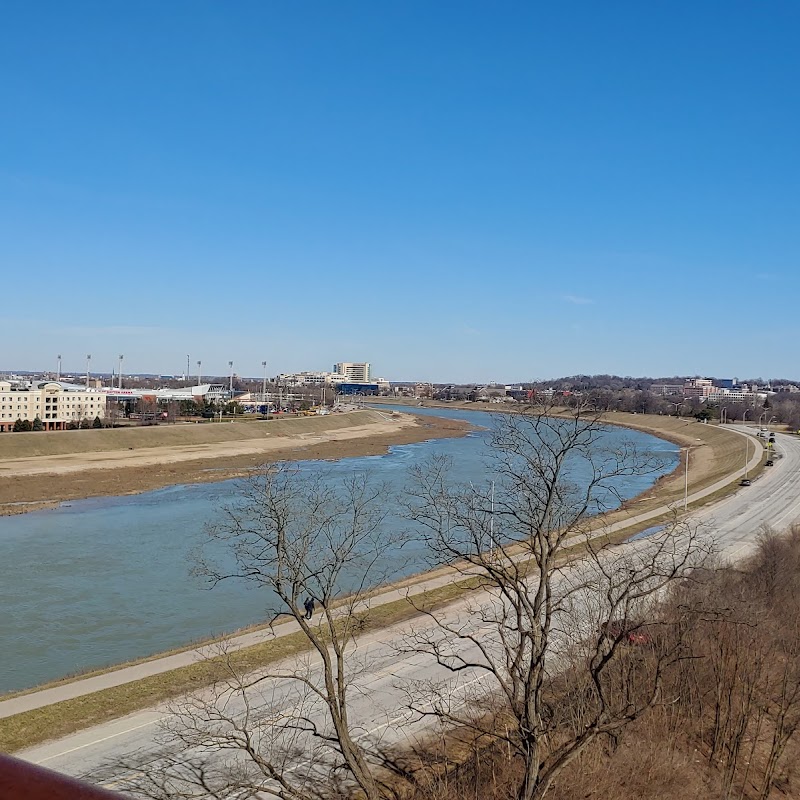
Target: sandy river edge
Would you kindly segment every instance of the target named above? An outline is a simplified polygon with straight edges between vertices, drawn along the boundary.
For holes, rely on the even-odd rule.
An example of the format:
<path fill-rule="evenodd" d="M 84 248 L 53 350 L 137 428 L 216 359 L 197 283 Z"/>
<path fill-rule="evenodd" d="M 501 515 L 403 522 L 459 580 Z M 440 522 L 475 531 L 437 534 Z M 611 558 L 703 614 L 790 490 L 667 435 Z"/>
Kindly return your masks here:
<path fill-rule="evenodd" d="M 64 502 L 92 497 L 136 494 L 175 485 L 213 482 L 242 476 L 264 463 L 312 459 L 335 459 L 386 454 L 391 446 L 415 443 L 433 439 L 464 436 L 472 427 L 463 421 L 403 414 L 390 417 L 375 412 L 364 420 L 365 412 L 355 412 L 362 415 L 355 424 L 328 430 L 320 429 L 319 420 L 308 419 L 315 426 L 295 426 L 295 431 L 286 435 L 223 441 L 147 447 L 143 448 L 34 456 L 3 460 L 0 470 L 0 515 L 16 514 L 53 507 Z"/>

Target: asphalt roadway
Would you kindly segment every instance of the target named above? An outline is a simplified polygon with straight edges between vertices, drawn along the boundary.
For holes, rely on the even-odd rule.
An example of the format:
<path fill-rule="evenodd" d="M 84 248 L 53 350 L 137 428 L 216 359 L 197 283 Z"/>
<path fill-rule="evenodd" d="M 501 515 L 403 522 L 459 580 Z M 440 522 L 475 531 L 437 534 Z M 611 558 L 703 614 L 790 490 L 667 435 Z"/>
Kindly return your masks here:
<path fill-rule="evenodd" d="M 169 710 L 161 707 L 139 712 L 18 753 L 23 758 L 73 776 L 89 776 L 111 788 L 126 788 L 127 779 L 144 765 L 144 770 L 173 755 L 188 761 L 206 757 L 204 748 L 171 739 L 164 729 L 170 718 Z M 407 708 L 407 687 L 422 678 L 435 681 L 449 677 L 426 655 L 417 653 L 409 655 L 398 654 L 411 631 L 418 634 L 428 622 L 415 620 L 361 637 L 353 656 L 352 666 L 359 672 L 352 694 L 351 719 L 358 720 L 357 738 L 367 738 L 386 746 L 413 740 L 428 729 Z M 800 517 L 800 439 L 778 433 L 778 451 L 783 455 L 748 487 L 739 487 L 732 496 L 690 515 L 712 539 L 721 558 L 732 561 L 742 558 L 751 550 L 765 525 L 780 531 Z M 285 680 L 270 680 L 261 685 L 256 703 L 270 717 L 312 702 Z M 485 680 L 478 672 L 465 672 L 450 687 L 452 701 L 457 704 L 472 696 Z M 465 600 L 447 608 L 448 619 L 462 623 L 470 617 Z M 474 632 L 489 635 L 492 627 L 473 618 Z M 309 657 L 304 665 L 312 674 L 318 665 Z M 295 759 L 294 770 L 304 767 L 303 758 Z M 316 758 L 309 745 L 306 764 Z M 315 717 L 319 710 L 308 707 L 309 713 Z"/>

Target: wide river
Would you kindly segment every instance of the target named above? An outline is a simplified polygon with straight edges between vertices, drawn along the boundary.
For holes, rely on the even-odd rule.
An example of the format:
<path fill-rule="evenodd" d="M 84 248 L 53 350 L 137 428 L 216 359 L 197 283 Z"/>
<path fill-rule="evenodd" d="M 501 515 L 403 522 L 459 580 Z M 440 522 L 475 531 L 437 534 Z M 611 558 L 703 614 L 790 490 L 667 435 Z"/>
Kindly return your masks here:
<path fill-rule="evenodd" d="M 232 581 L 211 589 L 191 573 L 190 553 L 207 538 L 205 531 L 225 505 L 236 501 L 237 480 L 209 484 L 177 486 L 136 496 L 98 498 L 76 502 L 51 510 L 0 519 L 0 692 L 16 690 L 81 671 L 138 658 L 256 623 L 264 618 L 266 599 L 258 591 Z M 366 471 L 398 492 L 406 482 L 408 468 L 437 453 L 452 457 L 454 480 L 488 482 L 486 428 L 464 437 L 392 447 L 388 455 L 343 459 L 337 462 L 299 461 L 299 469 L 311 472 L 323 471 L 333 482 L 355 471 Z M 625 439 L 661 457 L 667 473 L 678 464 L 677 446 L 635 431 L 610 426 L 605 434 L 606 445 Z M 479 426 L 491 425 L 491 414 L 459 410 L 414 408 L 405 410 L 468 421 Z M 423 552 L 405 549 L 397 556 L 396 578 L 421 571 L 426 566 Z M 626 499 L 647 490 L 658 476 L 625 478 L 618 485 Z M 397 508 L 387 525 L 407 526 Z"/>

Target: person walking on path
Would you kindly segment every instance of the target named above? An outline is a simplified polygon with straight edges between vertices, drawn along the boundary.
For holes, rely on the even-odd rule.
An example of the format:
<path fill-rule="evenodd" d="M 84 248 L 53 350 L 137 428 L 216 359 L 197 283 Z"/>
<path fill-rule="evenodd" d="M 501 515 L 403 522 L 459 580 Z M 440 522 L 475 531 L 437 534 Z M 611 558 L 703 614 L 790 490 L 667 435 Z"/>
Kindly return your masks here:
<path fill-rule="evenodd" d="M 305 619 L 311 619 L 313 615 L 315 608 L 315 602 L 313 597 L 308 596 L 304 602 L 305 614 Z"/>

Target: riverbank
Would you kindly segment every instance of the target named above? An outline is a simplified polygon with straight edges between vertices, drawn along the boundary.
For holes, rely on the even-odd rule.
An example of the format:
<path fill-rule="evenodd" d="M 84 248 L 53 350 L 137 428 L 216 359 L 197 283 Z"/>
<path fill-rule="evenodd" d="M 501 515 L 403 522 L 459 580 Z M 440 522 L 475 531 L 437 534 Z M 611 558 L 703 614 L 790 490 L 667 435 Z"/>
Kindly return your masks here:
<path fill-rule="evenodd" d="M 0 716 L 7 716 L 0 725 L 0 745 L 10 749 L 16 749 L 149 706 L 209 680 L 209 664 L 200 659 L 197 650 L 190 647 L 169 656 L 151 657 L 132 665 L 96 671 L 93 675 L 64 680 L 3 699 L 0 703 Z M 391 586 L 376 590 L 365 623 L 372 631 L 390 626 L 417 613 L 406 599 L 411 593 L 417 597 L 415 604 L 447 604 L 474 590 L 475 586 L 450 568 L 443 567 L 433 572 L 411 577 Z M 226 637 L 248 667 L 254 668 L 287 656 L 303 645 L 290 623 L 272 628 L 255 627 L 243 637 Z M 612 525 L 608 517 L 604 517 L 604 533 L 612 541 L 622 541 L 655 522 L 658 515 L 669 512 L 663 505 L 648 512 L 633 504 L 630 509 L 621 511 L 621 521 Z M 706 497 L 715 495 L 725 487 L 711 485 L 704 490 Z M 742 442 L 741 436 L 721 430 L 722 438 Z M 688 497 L 690 503 L 703 503 L 703 492 Z M 575 555 L 576 546 L 565 551 L 565 556 Z M 722 483 L 735 479 L 729 474 Z M 695 424 L 682 420 L 684 426 Z"/>
<path fill-rule="evenodd" d="M 8 434 L 0 440 L 0 515 L 17 514 L 56 506 L 64 502 L 92 497 L 137 494 L 180 484 L 208 483 L 243 476 L 265 463 L 311 459 L 326 460 L 385 454 L 391 446 L 466 435 L 471 428 L 463 421 L 408 415 L 389 415 L 368 409 L 341 414 L 273 421 L 166 426 L 90 431 Z"/>
<path fill-rule="evenodd" d="M 726 479 L 735 482 L 746 462 L 755 456 L 759 445 L 749 437 L 743 437 L 719 425 L 701 423 L 692 418 L 615 412 L 605 412 L 600 419 L 605 424 L 638 430 L 676 444 L 685 450 L 677 469 L 658 479 L 648 491 L 625 502 L 618 510 L 605 514 L 597 522 L 604 525 L 618 522 L 634 513 L 642 514 L 658 507 L 680 505 L 686 496 L 700 492 Z M 425 400 L 424 407 L 503 413 L 523 412 L 526 406 L 472 402 L 448 402 Z M 381 405 L 388 407 L 403 402 L 381 397 Z M 761 463 L 747 473 L 753 478 L 763 467 L 763 457 Z M 716 499 L 718 495 L 703 497 L 703 503 Z M 688 448 L 688 486 L 686 479 L 687 460 L 685 452 Z"/>

